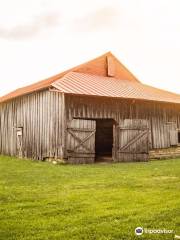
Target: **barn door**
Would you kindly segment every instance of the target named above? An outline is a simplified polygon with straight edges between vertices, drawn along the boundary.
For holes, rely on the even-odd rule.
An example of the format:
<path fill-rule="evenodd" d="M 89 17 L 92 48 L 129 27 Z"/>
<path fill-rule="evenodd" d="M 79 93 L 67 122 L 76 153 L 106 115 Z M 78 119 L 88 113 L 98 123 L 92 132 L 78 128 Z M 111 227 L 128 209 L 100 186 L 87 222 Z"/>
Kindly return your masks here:
<path fill-rule="evenodd" d="M 178 144 L 178 133 L 177 126 L 175 122 L 170 122 L 166 123 L 167 141 L 169 141 L 169 147 L 173 146 L 177 146 Z"/>
<path fill-rule="evenodd" d="M 95 158 L 95 137 L 96 125 L 96 121 L 92 120 L 78 119 L 74 119 L 68 124 L 67 131 L 67 152 L 68 162 L 73 163 L 90 163 L 94 162 Z"/>
<path fill-rule="evenodd" d="M 114 137 L 113 156 L 113 160 L 116 161 L 147 161 L 148 159 L 149 145 L 149 135 L 148 122 L 145 120 L 137 119 L 133 120 L 129 119 L 124 119 L 126 120 L 123 120 L 121 125 L 118 126 L 114 126 Z"/>

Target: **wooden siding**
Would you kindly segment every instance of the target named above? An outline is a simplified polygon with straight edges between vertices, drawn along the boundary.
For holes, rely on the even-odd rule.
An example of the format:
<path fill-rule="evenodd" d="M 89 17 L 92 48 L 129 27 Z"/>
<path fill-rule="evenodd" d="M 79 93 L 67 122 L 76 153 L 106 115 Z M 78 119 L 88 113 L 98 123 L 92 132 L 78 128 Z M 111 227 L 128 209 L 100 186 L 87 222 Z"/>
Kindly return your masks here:
<path fill-rule="evenodd" d="M 70 95 L 66 97 L 66 111 L 67 119 L 78 118 L 82 118 L 97 119 L 106 118 L 113 119 L 118 123 L 116 124 L 121 124 L 124 119 L 144 119 L 148 121 L 150 127 L 150 131 L 149 138 L 150 149 L 157 148 L 166 148 L 171 146 L 170 138 L 172 142 L 168 125 L 172 123 L 175 128 L 180 128 L 180 105 L 176 104 L 172 104 L 152 102 L 148 102 L 135 100 L 102 98 L 82 96 L 76 96 Z"/>
<path fill-rule="evenodd" d="M 140 100 L 117 99 L 98 97 L 79 96 L 71 95 L 66 95 L 56 92 L 47 90 L 34 93 L 14 99 L 10 101 L 0 104 L 0 153 L 6 155 L 27 157 L 35 159 L 54 158 L 67 158 L 67 127 L 73 118 L 94 119 L 114 119 L 117 125 L 122 125 L 124 119 L 143 119 L 147 120 L 150 131 L 149 134 L 149 145 L 150 149 L 157 149 L 168 148 L 175 145 L 178 139 L 175 133 L 180 127 L 180 106 L 177 104 L 167 104 L 163 103 L 139 101 Z"/>
<path fill-rule="evenodd" d="M 59 93 L 46 91 L 40 91 L 32 94 L 17 98 L 5 103 L 0 104 L 0 153 L 15 156 L 21 155 L 18 151 L 18 141 L 17 132 L 18 128 L 22 128 L 22 156 L 35 159 L 40 159 L 52 157 L 59 158 L 63 158 L 64 140 L 64 95 Z"/>
<path fill-rule="evenodd" d="M 114 161 L 122 161 L 126 162 L 133 161 L 146 161 L 148 160 L 149 148 L 149 125 L 147 120 L 135 119 L 124 119 L 123 124 L 114 126 L 114 136 L 113 153 L 113 157 Z"/>
<path fill-rule="evenodd" d="M 73 119 L 68 125 L 67 132 L 67 143 L 66 141 L 67 147 L 67 151 L 68 163 L 93 163 L 95 159 L 95 138 L 96 126 L 96 122 L 92 120 L 77 119 Z"/>

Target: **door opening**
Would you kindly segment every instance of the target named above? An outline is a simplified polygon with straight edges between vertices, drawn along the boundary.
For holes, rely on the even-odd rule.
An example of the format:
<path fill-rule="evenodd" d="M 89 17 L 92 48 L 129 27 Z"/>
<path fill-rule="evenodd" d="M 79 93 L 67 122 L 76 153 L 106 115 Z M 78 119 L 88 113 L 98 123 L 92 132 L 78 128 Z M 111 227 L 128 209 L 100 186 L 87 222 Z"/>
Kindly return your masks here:
<path fill-rule="evenodd" d="M 96 121 L 96 128 L 95 143 L 96 161 L 96 162 L 103 161 L 112 161 L 112 157 L 113 139 L 113 128 L 114 120 L 112 119 L 99 119 L 97 120 Z"/>

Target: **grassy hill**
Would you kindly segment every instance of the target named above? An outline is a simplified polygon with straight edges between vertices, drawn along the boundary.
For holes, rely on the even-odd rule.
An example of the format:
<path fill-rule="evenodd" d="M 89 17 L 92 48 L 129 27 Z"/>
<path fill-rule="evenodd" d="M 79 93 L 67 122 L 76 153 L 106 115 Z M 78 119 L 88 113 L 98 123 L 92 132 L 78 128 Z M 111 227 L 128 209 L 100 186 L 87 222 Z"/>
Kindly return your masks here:
<path fill-rule="evenodd" d="M 150 229 L 170 229 L 174 230 L 176 235 L 180 235 L 180 159 L 173 160 L 157 161 L 146 163 L 97 164 L 91 165 L 53 165 L 49 163 L 27 160 L 23 160 L 1 156 L 0 159 L 0 239 L 5 240 L 55 240 L 107 240 L 156 239 L 174 239 L 174 234 L 144 234 L 138 237 L 134 233 L 134 229 L 139 226 Z"/>

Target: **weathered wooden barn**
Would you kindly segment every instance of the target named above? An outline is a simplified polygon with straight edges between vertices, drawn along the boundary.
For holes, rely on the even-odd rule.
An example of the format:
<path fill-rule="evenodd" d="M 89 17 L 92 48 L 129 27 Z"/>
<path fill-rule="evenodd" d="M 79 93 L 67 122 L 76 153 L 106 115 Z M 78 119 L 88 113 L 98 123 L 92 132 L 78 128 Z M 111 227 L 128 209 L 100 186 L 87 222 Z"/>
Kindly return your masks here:
<path fill-rule="evenodd" d="M 6 155 L 44 160 L 49 158 L 54 159 L 63 159 L 70 163 L 92 163 L 103 159 L 117 162 L 126 161 L 146 161 L 150 158 L 155 157 L 159 158 L 167 156 L 176 156 L 180 155 L 180 148 L 178 147 L 180 143 L 180 95 L 157 89 L 143 84 L 114 56 L 109 52 L 86 63 L 47 79 L 17 90 L 0 98 L 0 153 Z"/>

